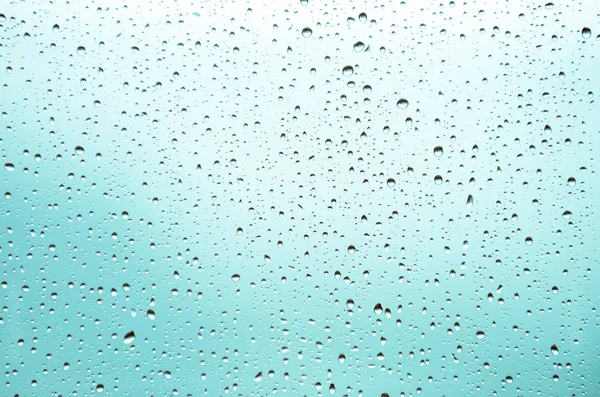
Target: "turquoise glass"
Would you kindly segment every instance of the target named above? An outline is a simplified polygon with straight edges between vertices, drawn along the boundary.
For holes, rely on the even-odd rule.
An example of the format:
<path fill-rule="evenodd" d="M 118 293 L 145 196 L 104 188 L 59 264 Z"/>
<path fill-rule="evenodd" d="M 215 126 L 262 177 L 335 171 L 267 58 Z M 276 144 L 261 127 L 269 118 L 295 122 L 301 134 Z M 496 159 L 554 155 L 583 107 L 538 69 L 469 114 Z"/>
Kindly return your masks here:
<path fill-rule="evenodd" d="M 4 368 L 0 396 L 164 396 L 315 397 L 600 396 L 600 370 L 598 161 L 600 145 L 600 1 L 559 1 L 504 0 L 282 1 L 185 0 L 5 1 L 0 7 L 0 354 Z"/>

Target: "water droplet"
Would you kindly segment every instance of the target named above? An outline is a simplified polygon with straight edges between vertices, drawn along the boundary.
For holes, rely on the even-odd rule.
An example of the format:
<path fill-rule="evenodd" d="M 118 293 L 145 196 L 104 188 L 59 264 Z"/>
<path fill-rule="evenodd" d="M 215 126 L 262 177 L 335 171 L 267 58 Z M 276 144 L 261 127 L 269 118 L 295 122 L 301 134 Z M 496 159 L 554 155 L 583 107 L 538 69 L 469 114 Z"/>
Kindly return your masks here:
<path fill-rule="evenodd" d="M 545 8 L 548 10 L 550 10 L 554 8 L 554 3 L 550 2 L 545 4 Z"/>
<path fill-rule="evenodd" d="M 394 187 L 396 183 L 394 179 L 393 178 L 389 178 L 387 181 L 388 188 L 389 187 Z"/>
<path fill-rule="evenodd" d="M 434 149 L 434 155 L 437 157 L 441 157 L 443 154 L 443 147 L 441 146 L 436 146 Z"/>
<path fill-rule="evenodd" d="M 354 254 L 356 250 L 355 246 L 351 245 L 349 246 L 348 247 L 348 253 L 353 254 Z"/>
<path fill-rule="evenodd" d="M 311 37 L 313 32 L 312 31 L 310 28 L 307 27 L 303 29 L 302 32 L 303 37 L 307 38 Z"/>
<path fill-rule="evenodd" d="M 360 52 L 365 48 L 365 44 L 363 42 L 359 41 L 353 45 L 354 52 Z"/>
<path fill-rule="evenodd" d="M 382 305 L 379 303 L 377 303 L 374 308 L 374 313 L 377 315 L 381 315 L 383 311 Z"/>
<path fill-rule="evenodd" d="M 260 372 L 256 374 L 255 379 L 254 377 L 255 382 L 260 382 L 262 379 L 262 372 Z"/>
<path fill-rule="evenodd" d="M 240 279 L 240 275 L 236 273 L 237 274 L 233 274 L 231 278 L 233 280 L 231 281 L 238 282 Z"/>
<path fill-rule="evenodd" d="M 525 240 L 526 244 L 528 245 L 532 245 L 533 243 L 533 239 L 531 237 L 527 237 Z"/>
<path fill-rule="evenodd" d="M 129 331 L 125 336 L 123 340 L 123 343 L 127 344 L 131 344 L 135 339 L 135 335 L 133 331 Z"/>
<path fill-rule="evenodd" d="M 397 102 L 397 106 L 398 108 L 403 110 L 407 108 L 409 105 L 409 101 L 403 98 Z"/>
<path fill-rule="evenodd" d="M 155 313 L 152 309 L 148 309 L 150 310 L 147 310 L 147 318 L 151 320 L 154 320 L 155 318 Z"/>
<path fill-rule="evenodd" d="M 565 212 L 564 210 L 563 217 L 565 219 L 570 219 L 572 215 L 571 211 L 566 210 Z"/>
<path fill-rule="evenodd" d="M 140 50 L 137 46 L 132 46 L 131 49 L 132 52 L 137 54 L 138 52 L 139 54 Z"/>
<path fill-rule="evenodd" d="M 98 392 L 102 392 L 104 391 L 104 387 L 103 384 L 98 384 L 96 387 L 96 391 Z"/>
<path fill-rule="evenodd" d="M 86 51 L 85 47 L 81 46 L 80 45 L 77 49 L 77 53 L 82 56 L 86 53 Z"/>
<path fill-rule="evenodd" d="M 582 30 L 582 37 L 585 39 L 589 39 L 591 37 L 592 33 L 590 28 L 586 27 L 585 26 Z"/>
<path fill-rule="evenodd" d="M 83 155 L 84 153 L 84 148 L 81 146 L 76 146 L 75 149 L 76 154 L 79 155 Z"/>
<path fill-rule="evenodd" d="M 367 14 L 363 12 L 364 13 L 359 14 L 359 20 L 361 23 L 365 23 L 367 20 Z"/>
<path fill-rule="evenodd" d="M 14 171 L 14 164 L 10 163 L 6 163 L 4 166 L 7 171 Z"/>
<path fill-rule="evenodd" d="M 547 134 L 551 134 L 552 132 L 552 128 L 548 125 L 547 124 L 544 128 L 545 133 Z"/>
<path fill-rule="evenodd" d="M 485 337 L 485 333 L 484 332 L 480 330 L 481 331 L 477 331 L 476 336 L 479 339 L 483 339 Z"/>
<path fill-rule="evenodd" d="M 440 175 L 436 175 L 434 178 L 434 183 L 437 185 L 441 185 L 443 183 L 443 179 Z"/>
<path fill-rule="evenodd" d="M 342 71 L 343 75 L 348 76 L 352 76 L 354 73 L 354 69 L 353 67 L 348 65 L 349 66 L 345 66 Z"/>
<path fill-rule="evenodd" d="M 52 30 L 54 33 L 58 33 L 60 30 L 60 28 L 58 24 L 54 24 L 52 28 Z"/>
<path fill-rule="evenodd" d="M 472 195 L 468 195 L 466 206 L 467 206 L 467 209 L 471 209 L 472 208 L 474 203 L 474 199 Z"/>
<path fill-rule="evenodd" d="M 558 347 L 555 344 L 551 346 L 551 351 L 554 355 L 558 355 L 559 351 Z"/>

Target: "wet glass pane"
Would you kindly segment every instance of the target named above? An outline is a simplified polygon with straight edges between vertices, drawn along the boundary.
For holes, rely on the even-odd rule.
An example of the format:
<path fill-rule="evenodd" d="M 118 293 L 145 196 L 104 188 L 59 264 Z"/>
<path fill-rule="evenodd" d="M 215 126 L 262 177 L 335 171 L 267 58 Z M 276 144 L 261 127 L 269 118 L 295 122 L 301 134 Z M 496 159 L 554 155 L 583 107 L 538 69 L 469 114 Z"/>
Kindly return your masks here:
<path fill-rule="evenodd" d="M 597 174 L 600 139 L 600 3 L 594 0 L 566 1 L 283 1 L 180 0 L 5 1 L 0 8 L 0 350 L 4 371 L 1 396 L 343 396 L 347 397 L 454 396 L 598 396 L 600 376 Z"/>

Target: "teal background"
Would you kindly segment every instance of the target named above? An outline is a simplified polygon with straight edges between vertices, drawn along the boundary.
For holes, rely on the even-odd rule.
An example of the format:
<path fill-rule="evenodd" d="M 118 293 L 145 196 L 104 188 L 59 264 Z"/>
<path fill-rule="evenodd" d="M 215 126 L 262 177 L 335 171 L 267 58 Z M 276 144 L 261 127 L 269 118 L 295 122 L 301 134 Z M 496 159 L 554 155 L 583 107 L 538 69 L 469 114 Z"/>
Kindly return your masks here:
<path fill-rule="evenodd" d="M 597 149 L 600 145 L 599 2 L 481 1 L 305 2 L 103 1 L 7 2 L 0 4 L 0 173 L 0 353 L 4 367 L 0 396 L 24 396 L 268 396 L 384 396 L 600 396 L 597 177 Z M 406 110 L 395 106 L 402 97 L 410 102 Z M 344 66 L 353 66 L 353 75 L 341 73 Z M 440 158 L 433 153 L 436 146 L 444 147 Z M 359 40 L 366 48 L 353 50 Z"/>

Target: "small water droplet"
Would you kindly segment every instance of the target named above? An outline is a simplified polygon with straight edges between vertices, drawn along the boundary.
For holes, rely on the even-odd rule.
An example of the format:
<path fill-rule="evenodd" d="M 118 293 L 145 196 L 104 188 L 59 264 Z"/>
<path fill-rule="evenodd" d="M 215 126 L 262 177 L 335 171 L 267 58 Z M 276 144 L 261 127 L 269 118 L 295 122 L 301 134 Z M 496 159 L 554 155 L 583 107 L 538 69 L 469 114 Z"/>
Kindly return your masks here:
<path fill-rule="evenodd" d="M 54 33 L 58 33 L 60 30 L 60 28 L 58 24 L 54 24 L 52 28 L 52 30 Z"/>

